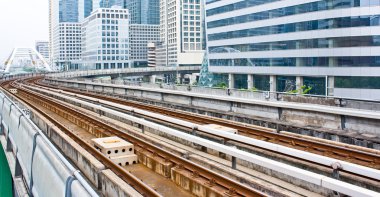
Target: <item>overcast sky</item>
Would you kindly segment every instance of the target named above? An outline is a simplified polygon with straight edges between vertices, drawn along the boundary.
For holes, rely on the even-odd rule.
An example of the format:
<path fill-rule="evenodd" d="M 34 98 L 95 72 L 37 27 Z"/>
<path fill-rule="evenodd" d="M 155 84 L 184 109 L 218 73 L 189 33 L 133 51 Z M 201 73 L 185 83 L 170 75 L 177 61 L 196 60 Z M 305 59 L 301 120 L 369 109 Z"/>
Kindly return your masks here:
<path fill-rule="evenodd" d="M 34 47 L 35 40 L 44 40 L 48 41 L 49 37 L 48 20 L 48 0 L 0 0 L 0 65 L 4 63 L 5 58 L 9 55 L 14 47 Z"/>

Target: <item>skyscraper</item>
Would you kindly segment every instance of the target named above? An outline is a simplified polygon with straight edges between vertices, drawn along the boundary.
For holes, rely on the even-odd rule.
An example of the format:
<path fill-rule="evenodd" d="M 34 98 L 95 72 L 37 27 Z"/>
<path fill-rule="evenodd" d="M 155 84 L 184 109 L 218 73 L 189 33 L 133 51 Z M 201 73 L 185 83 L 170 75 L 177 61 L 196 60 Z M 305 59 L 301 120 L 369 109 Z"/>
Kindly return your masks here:
<path fill-rule="evenodd" d="M 105 69 L 126 68 L 130 67 L 131 60 L 130 59 L 130 50 L 129 15 L 128 10 L 117 8 L 99 8 L 83 21 L 82 26 L 82 59 L 81 64 L 86 69 Z"/>
<path fill-rule="evenodd" d="M 158 66 L 174 66 L 197 65 L 201 65 L 203 59 L 205 46 L 204 35 L 204 0 L 160 0 L 160 44 L 157 48 L 157 59 L 156 61 Z"/>
<path fill-rule="evenodd" d="M 126 2 L 129 0 L 93 0 L 94 8 L 93 6 L 94 10 L 98 8 L 110 8 L 114 6 L 119 6 L 121 8 L 126 8 Z"/>
<path fill-rule="evenodd" d="M 79 22 L 82 21 L 83 21 L 83 19 L 89 16 L 93 10 L 93 0 L 78 0 L 78 10 L 79 18 Z"/>
<path fill-rule="evenodd" d="M 148 64 L 148 43 L 155 42 L 159 41 L 159 26 L 157 25 L 143 24 L 131 24 L 129 28 L 130 30 L 130 44 L 131 60 L 132 60 L 135 67 L 142 66 L 147 66 Z"/>
<path fill-rule="evenodd" d="M 59 22 L 78 22 L 79 20 L 79 12 L 78 7 L 79 3 L 78 0 L 59 0 Z"/>
<path fill-rule="evenodd" d="M 126 8 L 129 9 L 131 16 L 131 23 L 134 24 L 153 24 L 158 25 L 160 20 L 159 11 L 159 1 L 161 0 L 128 0 L 126 4 Z"/>
<path fill-rule="evenodd" d="M 70 67 L 72 61 L 80 60 L 81 49 L 80 22 L 82 20 L 90 14 L 92 10 L 92 0 L 49 0 L 49 39 L 50 45 L 49 49 L 51 57 L 51 64 L 60 68 L 65 67 L 67 68 Z"/>
<path fill-rule="evenodd" d="M 368 98 L 380 98 L 380 28 L 380 1 L 323 0 L 315 1 L 274 0 L 241 1 L 229 0 L 218 1 L 212 0 L 206 4 L 209 70 L 214 73 L 229 75 L 230 88 L 255 88 L 262 90 L 285 92 L 298 90 L 302 93 L 302 87 L 309 87 L 313 88 L 308 93 L 332 96 Z"/>

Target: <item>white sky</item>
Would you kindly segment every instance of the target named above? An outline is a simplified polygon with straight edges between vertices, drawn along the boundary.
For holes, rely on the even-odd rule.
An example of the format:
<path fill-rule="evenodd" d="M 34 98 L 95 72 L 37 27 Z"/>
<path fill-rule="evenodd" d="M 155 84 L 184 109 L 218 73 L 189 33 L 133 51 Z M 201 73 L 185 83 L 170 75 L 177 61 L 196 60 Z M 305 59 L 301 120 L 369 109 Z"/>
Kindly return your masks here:
<path fill-rule="evenodd" d="M 35 41 L 38 40 L 44 40 L 48 41 L 49 37 L 48 20 L 49 20 L 48 11 L 48 0 L 0 0 L 0 65 L 2 65 L 7 57 L 11 52 L 14 47 L 34 47 Z"/>

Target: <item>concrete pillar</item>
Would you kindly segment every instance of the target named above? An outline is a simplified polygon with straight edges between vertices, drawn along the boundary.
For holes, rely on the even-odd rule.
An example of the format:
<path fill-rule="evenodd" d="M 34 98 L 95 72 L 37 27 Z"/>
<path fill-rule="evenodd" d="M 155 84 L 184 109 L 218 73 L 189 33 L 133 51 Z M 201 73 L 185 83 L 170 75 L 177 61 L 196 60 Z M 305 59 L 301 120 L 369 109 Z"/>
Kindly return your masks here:
<path fill-rule="evenodd" d="M 151 83 L 155 83 L 156 81 L 156 75 L 151 75 L 149 78 L 149 82 Z"/>
<path fill-rule="evenodd" d="M 230 88 L 234 88 L 234 75 L 233 74 L 229 74 L 228 81 L 229 82 L 228 87 Z"/>
<path fill-rule="evenodd" d="M 194 74 L 189 75 L 189 84 L 191 85 L 195 82 L 196 82 L 197 75 L 193 73 Z"/>
<path fill-rule="evenodd" d="M 270 83 L 269 81 L 270 85 L 270 91 L 272 92 L 276 92 L 277 90 L 277 79 L 276 75 L 271 75 L 270 78 Z"/>
<path fill-rule="evenodd" d="M 183 80 L 185 75 L 183 74 L 177 74 L 177 81 L 176 79 L 177 83 L 182 84 L 183 84 Z"/>
<path fill-rule="evenodd" d="M 296 67 L 300 67 L 304 66 L 304 59 L 300 57 L 297 57 L 296 60 Z M 296 49 L 302 49 L 301 42 L 297 41 L 299 42 L 296 42 Z"/>
<path fill-rule="evenodd" d="M 327 88 L 327 96 L 334 96 L 334 94 L 335 80 L 334 76 L 328 76 L 327 79 L 326 90 Z"/>
<path fill-rule="evenodd" d="M 337 59 L 334 57 L 329 57 L 328 63 L 328 67 L 335 67 L 337 64 Z M 329 44 L 329 48 L 334 48 L 334 41 L 333 39 L 329 39 L 328 44 Z"/>
<path fill-rule="evenodd" d="M 302 86 L 304 85 L 303 78 L 302 76 L 297 76 L 296 79 L 296 90 L 298 90 L 298 93 L 301 94 L 303 93 Z"/>
<path fill-rule="evenodd" d="M 252 89 L 254 86 L 254 76 L 252 74 L 248 74 L 247 85 L 248 89 Z"/>

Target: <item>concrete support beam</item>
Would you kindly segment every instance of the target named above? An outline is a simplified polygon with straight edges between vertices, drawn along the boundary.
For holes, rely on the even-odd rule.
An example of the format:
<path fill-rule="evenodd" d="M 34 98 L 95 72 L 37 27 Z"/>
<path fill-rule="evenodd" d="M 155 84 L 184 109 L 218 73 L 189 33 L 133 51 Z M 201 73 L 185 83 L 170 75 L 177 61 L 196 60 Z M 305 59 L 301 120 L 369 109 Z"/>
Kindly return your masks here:
<path fill-rule="evenodd" d="M 333 67 L 337 65 L 337 58 L 333 57 L 329 57 L 328 65 L 329 67 Z M 328 44 L 329 44 L 329 48 L 334 48 L 334 41 L 333 39 L 329 39 Z"/>
<path fill-rule="evenodd" d="M 189 84 L 192 85 L 195 81 L 196 83 L 196 76 L 197 78 L 196 74 L 192 73 L 194 74 L 189 75 Z"/>
<path fill-rule="evenodd" d="M 296 79 L 296 90 L 298 90 L 298 94 L 302 94 L 303 92 L 302 87 L 304 84 L 303 77 L 301 76 L 297 76 Z"/>
<path fill-rule="evenodd" d="M 304 62 L 303 58 L 299 57 L 297 58 L 296 59 L 296 67 L 300 67 L 304 66 Z M 302 42 L 298 41 L 296 43 L 296 48 L 298 49 L 302 49 L 301 43 Z"/>
<path fill-rule="evenodd" d="M 156 75 L 151 75 L 149 78 L 149 82 L 151 83 L 155 83 L 156 81 Z"/>
<path fill-rule="evenodd" d="M 235 87 L 234 81 L 235 82 L 234 78 L 234 74 L 229 74 L 228 81 L 228 87 L 232 89 L 233 88 Z"/>
<path fill-rule="evenodd" d="M 247 85 L 248 89 L 252 89 L 254 86 L 254 76 L 252 74 L 248 74 Z"/>
<path fill-rule="evenodd" d="M 179 81 L 177 81 L 181 84 L 183 84 L 185 76 L 185 74 L 179 74 Z"/>
<path fill-rule="evenodd" d="M 270 91 L 272 92 L 276 92 L 277 90 L 277 76 L 275 75 L 271 75 L 270 78 L 270 83 L 269 81 L 270 85 Z"/>

